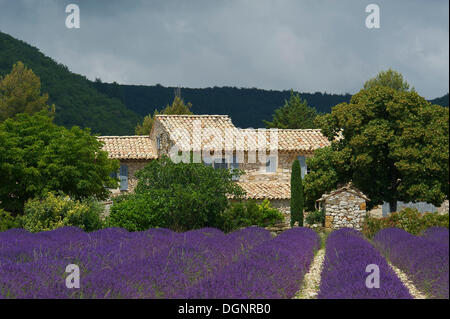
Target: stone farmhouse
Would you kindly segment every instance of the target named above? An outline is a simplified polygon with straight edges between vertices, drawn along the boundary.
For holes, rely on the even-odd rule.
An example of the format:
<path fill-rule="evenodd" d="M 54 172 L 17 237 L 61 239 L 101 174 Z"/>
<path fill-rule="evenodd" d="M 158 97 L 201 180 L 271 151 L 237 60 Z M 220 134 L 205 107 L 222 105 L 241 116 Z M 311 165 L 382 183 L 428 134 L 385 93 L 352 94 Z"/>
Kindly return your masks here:
<path fill-rule="evenodd" d="M 246 192 L 245 198 L 261 201 L 268 198 L 272 205 L 284 213 L 287 223 L 290 219 L 290 183 L 291 167 L 294 160 L 298 158 L 301 165 L 302 176 L 308 173 L 306 158 L 312 156 L 314 151 L 319 148 L 330 145 L 330 141 L 317 129 L 241 129 L 234 126 L 230 118 L 226 115 L 156 115 L 150 136 L 102 136 L 98 137 L 104 144 L 104 150 L 108 152 L 110 157 L 120 161 L 120 170 L 118 174 L 120 181 L 120 188 L 114 192 L 132 192 L 137 182 L 134 176 L 136 171 L 142 168 L 151 161 L 163 155 L 182 160 L 182 154 L 194 155 L 197 160 L 217 168 L 237 168 L 245 172 L 244 176 L 235 176 L 235 180 Z"/>

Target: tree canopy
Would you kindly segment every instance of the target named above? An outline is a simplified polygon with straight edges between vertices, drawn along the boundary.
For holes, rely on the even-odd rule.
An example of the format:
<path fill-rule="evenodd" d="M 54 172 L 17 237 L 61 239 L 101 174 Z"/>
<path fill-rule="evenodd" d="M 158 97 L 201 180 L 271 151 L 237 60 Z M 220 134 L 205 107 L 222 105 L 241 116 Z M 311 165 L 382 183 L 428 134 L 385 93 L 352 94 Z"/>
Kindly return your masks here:
<path fill-rule="evenodd" d="M 389 68 L 388 70 L 379 72 L 377 76 L 366 81 L 363 88 L 367 90 L 376 86 L 381 86 L 388 87 L 401 92 L 405 92 L 410 91 L 410 85 L 404 80 L 403 75 L 393 69 Z M 414 91 L 414 87 L 411 90 Z"/>
<path fill-rule="evenodd" d="M 285 100 L 285 105 L 275 110 L 272 122 L 268 121 L 264 121 L 267 128 L 295 129 L 308 129 L 315 128 L 314 121 L 317 115 L 316 110 L 308 105 L 306 101 L 302 99 L 298 93 L 297 94 L 292 91 L 289 100 Z"/>
<path fill-rule="evenodd" d="M 43 109 L 49 109 L 49 106 L 47 105 L 48 95 L 46 94 L 41 95 L 40 87 L 41 87 L 40 79 L 20 61 L 14 65 L 12 71 L 3 78 L 0 75 L 0 123 L 18 113 L 25 113 L 32 114 Z"/>
<path fill-rule="evenodd" d="M 91 135 L 89 129 L 84 129 L 74 126 L 70 130 L 53 123 L 53 119 L 46 109 L 31 115 L 22 112 L 0 124 L 0 174 L 1 178 L 0 189 L 0 207 L 12 212 L 18 213 L 23 211 L 24 204 L 28 199 L 42 196 L 52 191 L 61 191 L 75 199 L 79 199 L 94 196 L 100 199 L 105 199 L 110 192 L 104 187 L 117 187 L 117 180 L 110 177 L 110 173 L 118 170 L 119 166 L 118 161 L 109 159 L 107 153 L 101 150 L 102 144 L 96 137 Z"/>
<path fill-rule="evenodd" d="M 121 227 L 134 231 L 147 229 L 153 227 L 164 227 L 179 231 L 183 231 L 205 227 L 216 227 L 220 228 L 223 223 L 222 218 L 222 213 L 228 205 L 228 195 L 238 198 L 243 194 L 243 190 L 231 178 L 237 172 L 231 172 L 227 169 L 215 169 L 202 163 L 174 163 L 168 156 L 164 156 L 159 159 L 151 161 L 147 166 L 135 174 L 138 180 L 134 194 L 127 195 L 117 198 L 115 203 L 112 207 L 109 222 L 110 226 Z"/>
<path fill-rule="evenodd" d="M 321 161 L 329 165 L 329 172 L 325 169 L 315 175 L 305 177 L 306 190 L 314 186 L 329 190 L 335 183 L 350 180 L 370 198 L 372 204 L 378 204 L 385 200 L 391 204 L 391 210 L 395 210 L 397 200 L 406 201 L 424 201 L 438 205 L 449 195 L 449 149 L 449 116 L 448 109 L 428 102 L 414 91 L 377 85 L 363 90 L 353 96 L 350 103 L 342 103 L 334 107 L 331 113 L 318 117 L 317 122 L 323 133 L 332 141 L 341 134 L 342 139 L 334 143 L 333 147 L 325 151 L 318 151 L 319 158 L 309 160 L 309 165 L 314 166 L 315 162 Z"/>

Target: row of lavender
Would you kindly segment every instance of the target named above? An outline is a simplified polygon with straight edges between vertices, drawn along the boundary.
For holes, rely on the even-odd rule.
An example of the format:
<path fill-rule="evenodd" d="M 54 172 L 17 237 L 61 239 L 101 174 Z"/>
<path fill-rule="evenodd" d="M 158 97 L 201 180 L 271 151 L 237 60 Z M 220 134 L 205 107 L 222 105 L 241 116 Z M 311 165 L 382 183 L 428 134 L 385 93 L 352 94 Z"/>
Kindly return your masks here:
<path fill-rule="evenodd" d="M 274 239 L 266 243 L 261 244 L 241 257 L 237 262 L 230 264 L 213 276 L 201 281 L 191 288 L 187 296 L 189 298 L 237 298 L 241 299 L 252 298 L 293 298 L 299 287 L 313 259 L 315 251 L 320 247 L 320 237 L 313 230 L 306 228 L 294 228 L 284 232 Z"/>
<path fill-rule="evenodd" d="M 414 236 L 403 230 L 396 228 L 390 228 L 382 230 L 374 237 L 373 241 L 375 246 L 397 267 L 406 273 L 418 289 L 425 293 L 428 298 L 449 298 L 449 230 L 445 228 L 434 227 L 429 229 L 421 236 Z"/>
<path fill-rule="evenodd" d="M 189 296 L 205 297 L 214 296 L 226 298 L 289 297 L 293 295 L 308 267 L 319 241 L 318 236 L 310 230 L 291 230 L 273 240 L 269 232 L 260 228 L 252 227 L 226 235 L 219 230 L 207 228 L 178 234 L 165 229 L 153 229 L 142 232 L 130 233 L 122 229 L 106 229 L 91 233 L 86 233 L 76 228 L 66 227 L 52 231 L 33 234 L 20 230 L 11 230 L 0 234 L 0 298 L 183 298 Z M 65 280 L 67 264 L 74 264 L 80 267 L 80 289 L 67 289 Z M 234 280 L 235 284 L 231 289 L 224 290 L 220 282 Z M 286 272 L 286 267 L 292 268 L 291 272 Z M 292 255 L 289 249 L 295 250 Z"/>
<path fill-rule="evenodd" d="M 318 297 L 320 299 L 408 299 L 412 298 L 408 290 L 396 275 L 380 252 L 357 231 L 349 228 L 345 228 L 332 232 L 327 238 L 325 258 L 321 278 L 321 282 Z M 373 274 L 374 276 L 369 278 Z"/>

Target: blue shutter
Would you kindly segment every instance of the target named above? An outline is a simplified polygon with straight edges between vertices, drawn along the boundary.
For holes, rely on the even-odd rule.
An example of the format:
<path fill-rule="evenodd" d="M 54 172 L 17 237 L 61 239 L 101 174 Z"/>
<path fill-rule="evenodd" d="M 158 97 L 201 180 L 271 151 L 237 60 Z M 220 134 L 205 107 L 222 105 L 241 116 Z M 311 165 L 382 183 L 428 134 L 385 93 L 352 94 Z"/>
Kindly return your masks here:
<path fill-rule="evenodd" d="M 275 157 L 268 157 L 266 163 L 266 172 L 276 172 L 277 166 L 277 158 Z"/>
<path fill-rule="evenodd" d="M 123 191 L 128 190 L 128 166 L 126 165 L 120 165 L 119 180 L 120 178 L 120 190 Z"/>
<path fill-rule="evenodd" d="M 301 171 L 301 175 L 302 179 L 303 179 L 307 171 L 306 160 L 305 156 L 298 156 L 298 159 L 300 163 Z"/>

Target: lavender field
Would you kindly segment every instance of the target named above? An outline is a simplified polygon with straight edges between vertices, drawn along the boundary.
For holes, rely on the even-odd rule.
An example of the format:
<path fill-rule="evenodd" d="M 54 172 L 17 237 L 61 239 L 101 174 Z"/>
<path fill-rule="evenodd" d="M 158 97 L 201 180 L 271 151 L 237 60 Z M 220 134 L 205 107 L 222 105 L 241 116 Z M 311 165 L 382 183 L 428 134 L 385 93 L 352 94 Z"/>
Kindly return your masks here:
<path fill-rule="evenodd" d="M 164 229 L 153 229 L 142 232 L 128 232 L 122 229 L 105 229 L 88 234 L 77 228 L 65 227 L 52 231 L 32 234 L 22 230 L 12 230 L 0 233 L 0 298 L 174 298 L 201 297 L 246 298 L 289 298 L 295 293 L 319 243 L 319 237 L 314 231 L 307 229 L 292 229 L 274 239 L 267 230 L 255 226 L 225 235 L 217 229 L 207 228 L 181 233 L 177 233 Z M 80 266 L 80 289 L 67 289 L 65 281 L 67 264 Z M 224 281 L 229 285 L 225 288 L 221 285 Z M 286 273 L 284 266 L 292 270 Z"/>
<path fill-rule="evenodd" d="M 382 230 L 374 237 L 374 244 L 393 264 L 405 272 L 418 288 L 430 298 L 449 298 L 449 231 L 445 228 L 434 227 L 429 229 L 421 236 L 414 236 L 403 230 L 396 228 L 390 228 Z"/>
<path fill-rule="evenodd" d="M 293 298 L 299 290 L 320 246 L 320 239 L 317 233 L 307 228 L 293 228 L 275 237 L 263 228 L 251 227 L 227 234 L 213 228 L 206 228 L 180 233 L 164 229 L 152 229 L 140 232 L 131 232 L 118 228 L 111 228 L 89 233 L 74 227 L 65 227 L 50 231 L 33 234 L 23 230 L 15 229 L 0 233 L 0 298 L 243 298 Z M 379 232 L 371 243 L 359 232 L 352 229 L 343 229 L 332 232 L 326 240 L 325 257 L 322 267 L 320 285 L 317 289 L 319 299 L 360 299 L 377 298 L 408 299 L 413 298 L 408 289 L 391 268 L 388 261 L 404 271 L 417 287 L 431 298 L 448 298 L 448 229 L 430 228 L 421 236 L 415 236 L 398 229 L 386 229 Z M 80 268 L 80 288 L 68 289 L 66 285 L 66 267 L 71 263 Z M 366 267 L 371 264 L 379 266 L 380 286 L 376 288 L 367 288 L 366 283 L 367 274 Z"/>
<path fill-rule="evenodd" d="M 326 252 L 318 298 L 323 299 L 406 299 L 412 298 L 407 289 L 389 266 L 387 262 L 375 248 L 365 239 L 361 233 L 353 229 L 345 228 L 332 232 L 327 239 Z M 366 285 L 366 277 L 367 279 L 366 267 L 371 264 L 379 266 L 380 282 L 379 288 L 368 288 Z"/>

